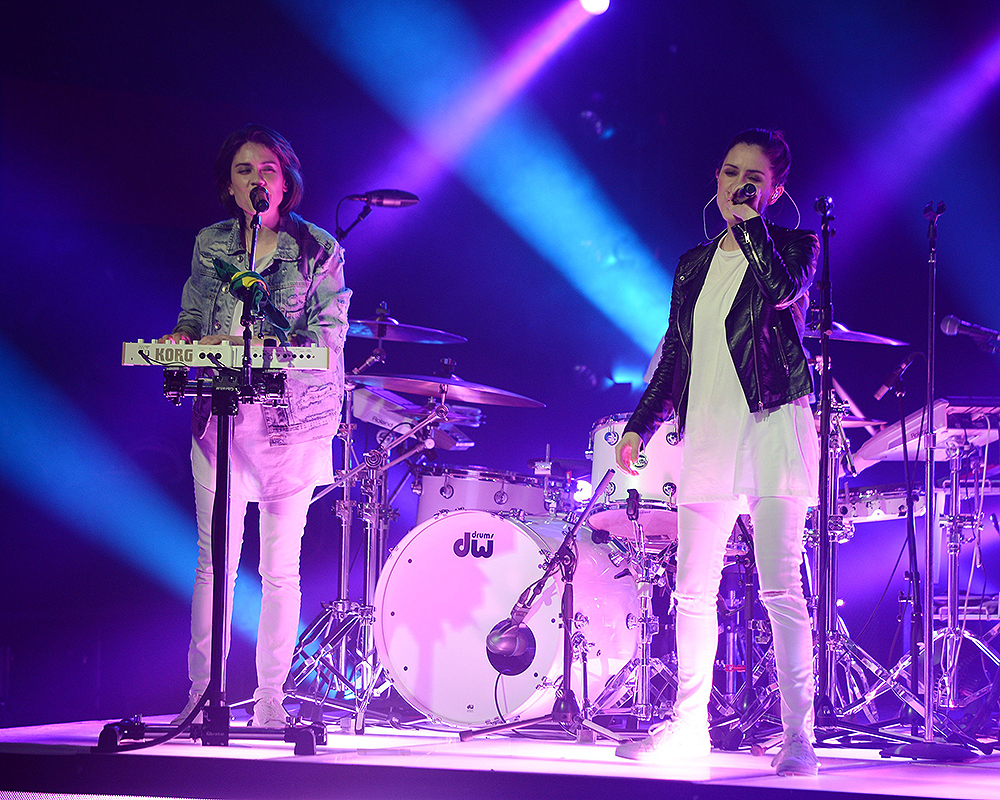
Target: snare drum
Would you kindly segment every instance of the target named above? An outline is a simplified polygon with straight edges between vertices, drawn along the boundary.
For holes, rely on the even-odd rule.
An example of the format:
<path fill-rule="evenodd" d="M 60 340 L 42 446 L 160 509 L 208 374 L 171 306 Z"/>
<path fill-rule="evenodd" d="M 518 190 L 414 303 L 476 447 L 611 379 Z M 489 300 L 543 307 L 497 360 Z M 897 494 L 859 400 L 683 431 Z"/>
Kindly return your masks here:
<path fill-rule="evenodd" d="M 486 639 L 495 626 L 508 618 L 519 596 L 544 573 L 546 559 L 561 545 L 565 524 L 559 518 L 517 518 L 476 510 L 448 511 L 415 527 L 389 555 L 376 586 L 374 635 L 377 652 L 397 691 L 416 709 L 441 723 L 462 728 L 537 716 L 551 711 L 562 671 L 563 634 L 559 615 L 563 583 L 558 573 L 549 580 L 524 619 L 529 646 L 523 656 L 498 656 L 487 652 Z M 610 546 L 593 544 L 587 534 L 578 541 L 579 560 L 574 579 L 574 635 L 578 639 L 572 681 L 577 692 L 582 685 L 581 649 L 586 648 L 589 696 L 598 695 L 606 682 L 632 659 L 638 647 L 638 627 L 628 625 L 627 616 L 639 614 L 636 585 L 630 575 L 617 580 Z"/>
<path fill-rule="evenodd" d="M 587 456 L 593 460 L 592 481 L 595 486 L 610 468 L 616 468 L 616 473 L 603 496 L 597 500 L 588 521 L 591 526 L 606 531 L 619 538 L 634 539 L 633 525 L 625 513 L 628 489 L 636 489 L 640 497 L 640 510 L 639 519 L 647 542 L 657 547 L 677 537 L 677 481 L 680 475 L 682 451 L 673 423 L 669 421 L 660 426 L 646 446 L 635 465 L 639 476 L 629 475 L 616 467 L 615 448 L 622 436 L 630 414 L 615 414 L 599 420 L 592 428 Z"/>
<path fill-rule="evenodd" d="M 519 510 L 527 515 L 546 515 L 544 479 L 539 476 L 490 471 L 480 467 L 461 468 L 447 465 L 432 464 L 422 466 L 413 485 L 413 491 L 419 495 L 416 520 L 417 524 L 424 522 L 440 512 L 461 509 L 473 509 L 502 512 Z"/>

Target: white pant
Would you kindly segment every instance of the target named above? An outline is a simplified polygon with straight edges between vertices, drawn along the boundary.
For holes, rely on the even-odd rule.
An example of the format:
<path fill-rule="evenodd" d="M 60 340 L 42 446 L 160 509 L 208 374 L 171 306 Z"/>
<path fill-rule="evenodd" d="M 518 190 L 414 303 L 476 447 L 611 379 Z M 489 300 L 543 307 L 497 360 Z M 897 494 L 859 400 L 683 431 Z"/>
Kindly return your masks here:
<path fill-rule="evenodd" d="M 313 491 L 311 487 L 289 498 L 259 503 L 260 555 L 259 569 L 262 581 L 262 600 L 256 648 L 257 689 L 254 694 L 254 700 L 269 696 L 282 700 L 284 693 L 282 688 L 289 671 L 297 635 L 301 599 L 299 575 L 301 540 Z M 193 692 L 204 692 L 210 681 L 213 598 L 213 575 L 211 545 L 211 526 L 215 492 L 196 483 L 195 489 L 198 536 L 198 557 L 192 603 L 192 637 L 189 648 L 188 663 Z M 224 631 L 224 653 L 228 658 L 234 588 L 242 544 L 247 500 L 239 497 L 230 497 L 229 554 L 227 615 Z"/>
<path fill-rule="evenodd" d="M 800 568 L 803 550 L 803 531 L 808 502 L 805 498 L 770 497 L 749 499 L 753 525 L 755 561 L 760 585 L 761 598 L 770 619 L 781 702 L 781 718 L 785 734 L 801 733 L 812 740 L 814 720 L 814 696 L 813 651 L 810 618 L 803 594 Z M 731 501 L 680 505 L 678 521 L 677 586 L 673 598 L 676 609 L 676 631 L 678 658 L 678 686 L 675 717 L 701 727 L 706 726 L 718 639 L 717 599 L 727 541 L 738 516 L 738 504 L 735 498 Z"/>

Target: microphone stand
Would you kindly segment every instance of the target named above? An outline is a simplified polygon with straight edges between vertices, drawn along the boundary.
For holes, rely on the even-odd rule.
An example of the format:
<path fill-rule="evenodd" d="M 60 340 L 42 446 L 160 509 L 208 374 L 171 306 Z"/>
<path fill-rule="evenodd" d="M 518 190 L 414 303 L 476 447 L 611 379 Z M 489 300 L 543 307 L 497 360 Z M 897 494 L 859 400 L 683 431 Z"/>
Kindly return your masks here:
<path fill-rule="evenodd" d="M 357 226 L 362 221 L 371 213 L 372 207 L 370 203 L 365 205 L 363 209 L 359 213 L 357 217 L 346 229 L 336 228 L 335 235 L 338 242 L 342 242 L 353 228 Z"/>
<path fill-rule="evenodd" d="M 829 243 L 835 232 L 831 226 L 834 219 L 832 197 L 819 197 L 813 206 L 821 216 L 821 225 L 823 258 L 819 285 L 820 293 L 820 315 L 819 328 L 821 347 L 820 428 L 819 500 L 818 519 L 819 577 L 817 617 L 818 638 L 817 645 L 818 684 L 816 701 L 817 707 L 817 723 L 821 724 L 827 718 L 835 716 L 831 696 L 833 681 L 833 665 L 829 656 L 828 636 L 833 631 L 832 612 L 835 608 L 831 592 L 831 550 L 829 522 L 835 490 L 830 479 L 831 395 L 832 391 L 829 349 L 830 334 L 832 329 L 832 300 L 830 276 Z"/>
<path fill-rule="evenodd" d="M 139 717 L 104 725 L 94 752 L 119 752 L 142 749 L 168 741 L 188 730 L 192 739 L 201 738 L 203 745 L 228 746 L 231 738 L 276 739 L 294 743 L 295 755 L 315 755 L 317 744 L 326 744 L 326 728 L 320 724 L 283 726 L 279 728 L 246 727 L 231 729 L 230 708 L 226 700 L 226 654 L 230 637 L 228 622 L 228 545 L 230 525 L 231 447 L 235 416 L 241 403 L 266 402 L 279 403 L 284 395 L 284 374 L 279 371 L 274 381 L 265 368 L 254 374 L 250 346 L 253 324 L 262 320 L 256 303 L 245 304 L 242 317 L 244 350 L 240 369 L 217 368 L 211 383 L 212 412 L 217 418 L 217 452 L 215 492 L 211 528 L 211 560 L 213 572 L 213 596 L 209 683 L 201 700 L 179 725 L 161 726 L 143 724 Z M 183 396 L 204 396 L 205 385 L 202 380 L 187 381 L 187 368 L 179 370 L 165 369 L 164 394 L 178 406 Z M 250 265 L 254 264 L 257 230 L 260 225 L 259 212 L 251 221 Z M 121 738 L 143 739 L 147 733 L 161 733 L 159 738 L 127 745 L 120 745 Z M 203 709 L 204 724 L 192 723 Z"/>
<path fill-rule="evenodd" d="M 927 202 L 923 212 L 928 222 L 928 305 L 927 328 L 927 375 L 925 401 L 926 435 L 924 450 L 925 465 L 924 484 L 926 501 L 923 600 L 923 639 L 924 647 L 923 680 L 923 700 L 924 720 L 923 741 L 892 748 L 881 753 L 929 760 L 956 761 L 972 759 L 972 751 L 966 744 L 946 743 L 935 740 L 934 725 L 935 685 L 933 647 L 934 635 L 933 620 L 934 582 L 933 577 L 934 555 L 934 540 L 938 525 L 938 518 L 935 488 L 935 456 L 938 448 L 933 414 L 936 374 L 936 247 L 939 217 L 945 212 L 945 202 Z M 975 740 L 956 734 L 957 738 L 965 738 L 972 746 L 979 745 Z M 943 644 L 942 657 L 942 669 L 946 648 Z M 952 509 L 952 514 L 957 514 L 958 510 Z"/>
<path fill-rule="evenodd" d="M 544 585 L 557 569 L 561 571 L 564 583 L 561 601 L 561 614 L 563 634 L 563 669 L 560 684 L 551 713 L 546 716 L 502 724 L 485 728 L 462 731 L 459 736 L 461 741 L 468 741 L 478 736 L 523 728 L 546 722 L 575 726 L 578 743 L 590 743 L 594 741 L 594 733 L 599 733 L 615 741 L 621 741 L 621 737 L 584 717 L 572 688 L 573 642 L 574 611 L 573 604 L 573 579 L 577 563 L 575 542 L 577 533 L 591 513 L 598 498 L 603 495 L 616 470 L 609 469 L 594 489 L 590 500 L 579 518 L 567 533 L 561 545 L 550 560 L 542 577 L 521 594 L 522 599 L 531 592 L 522 605 L 520 597 L 511 614 L 511 619 L 519 622 L 527 613 L 526 609 L 541 592 Z M 584 672 L 584 699 L 587 695 L 586 672 Z"/>

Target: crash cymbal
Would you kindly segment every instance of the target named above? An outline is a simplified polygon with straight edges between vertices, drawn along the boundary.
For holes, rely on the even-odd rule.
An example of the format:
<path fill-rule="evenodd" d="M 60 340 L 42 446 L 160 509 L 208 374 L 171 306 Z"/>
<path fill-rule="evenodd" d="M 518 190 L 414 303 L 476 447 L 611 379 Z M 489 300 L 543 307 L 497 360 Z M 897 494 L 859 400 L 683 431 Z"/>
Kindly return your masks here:
<path fill-rule="evenodd" d="M 908 343 L 879 335 L 853 331 L 838 323 L 834 322 L 829 338 L 835 340 L 888 345 L 893 346 L 906 346 Z M 817 339 L 821 338 L 819 330 L 815 328 L 807 328 L 803 337 Z"/>
<path fill-rule="evenodd" d="M 434 397 L 444 396 L 448 400 L 486 405 L 495 405 L 530 408 L 544 408 L 545 404 L 527 397 L 490 386 L 465 381 L 455 376 L 445 377 L 410 375 L 361 375 L 347 375 L 347 380 L 356 384 L 381 387 L 398 392 Z"/>
<path fill-rule="evenodd" d="M 434 329 L 400 323 L 391 317 L 387 317 L 383 319 L 367 320 L 349 320 L 348 336 L 354 337 L 425 344 L 454 344 L 465 343 L 467 339 L 461 336 Z"/>

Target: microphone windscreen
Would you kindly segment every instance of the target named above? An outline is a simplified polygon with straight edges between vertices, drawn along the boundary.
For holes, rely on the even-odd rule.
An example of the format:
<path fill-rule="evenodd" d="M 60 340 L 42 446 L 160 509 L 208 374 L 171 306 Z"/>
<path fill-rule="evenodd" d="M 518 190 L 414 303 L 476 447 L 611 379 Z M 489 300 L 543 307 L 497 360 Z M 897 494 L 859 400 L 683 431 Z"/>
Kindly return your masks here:
<path fill-rule="evenodd" d="M 941 329 L 946 335 L 953 336 L 958 333 L 960 326 L 960 321 L 955 316 L 950 315 L 943 318 L 940 324 Z"/>

